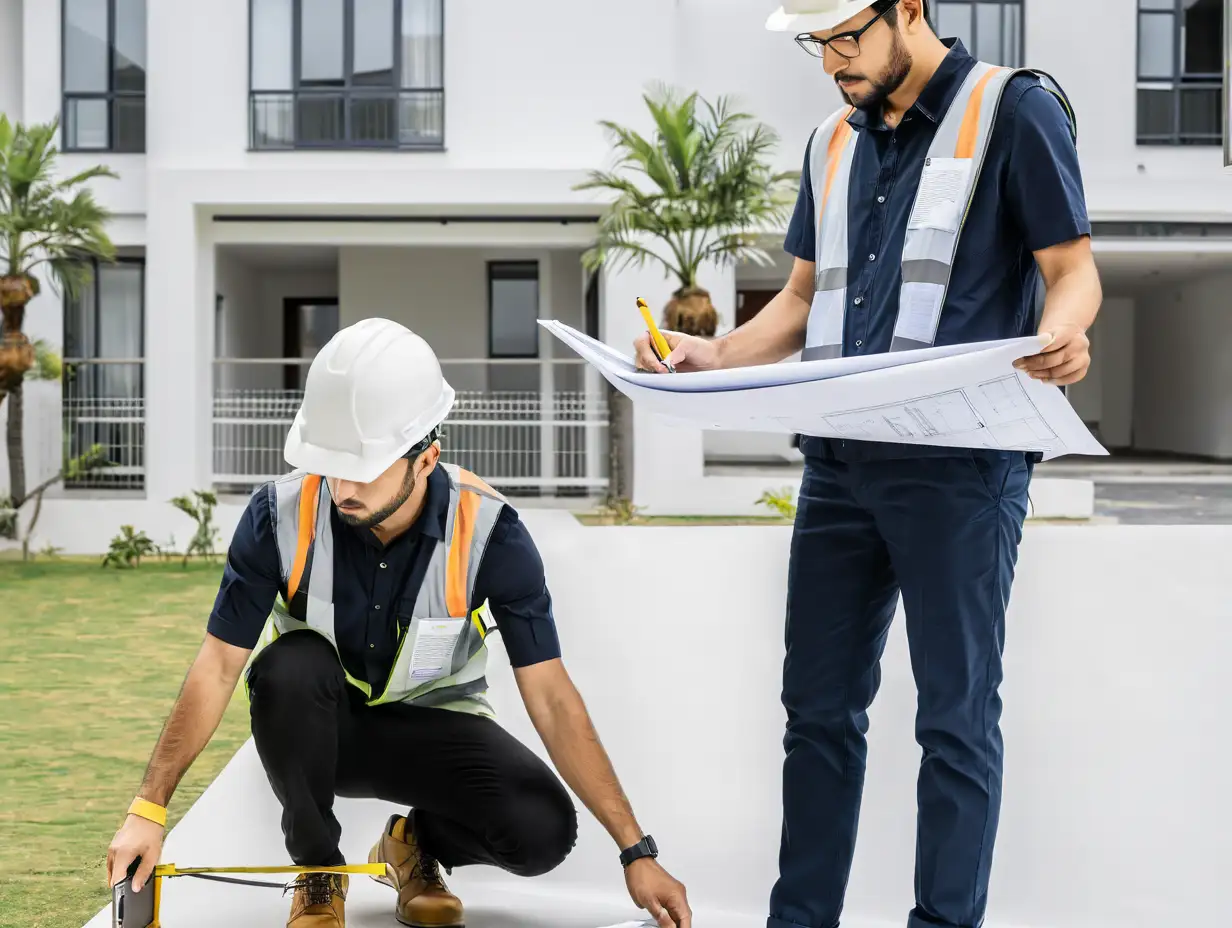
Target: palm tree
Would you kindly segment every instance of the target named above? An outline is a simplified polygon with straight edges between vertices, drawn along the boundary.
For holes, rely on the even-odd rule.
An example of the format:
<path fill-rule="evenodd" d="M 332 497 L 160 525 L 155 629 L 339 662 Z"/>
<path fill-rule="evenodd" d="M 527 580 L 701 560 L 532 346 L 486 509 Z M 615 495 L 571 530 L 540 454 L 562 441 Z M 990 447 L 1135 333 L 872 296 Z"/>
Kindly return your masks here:
<path fill-rule="evenodd" d="M 601 121 L 614 144 L 615 166 L 613 171 L 592 171 L 576 190 L 603 189 L 616 195 L 600 220 L 596 244 L 583 255 L 583 265 L 592 272 L 611 260 L 617 268 L 655 263 L 679 283 L 664 311 L 663 324 L 671 330 L 711 337 L 717 328 L 717 316 L 709 293 L 697 283 L 699 270 L 710 261 L 720 264 L 743 260 L 765 265 L 772 261 L 760 244 L 762 233 L 775 231 L 786 223 L 795 199 L 800 172 L 775 172 L 765 158 L 779 143 L 775 132 L 746 113 L 733 112 L 727 96 L 712 104 L 692 93 L 682 99 L 670 88 L 660 87 L 642 97 L 653 118 L 655 132 L 652 139 L 609 121 Z"/>
<path fill-rule="evenodd" d="M 0 333 L 0 403 L 8 398 L 7 449 L 10 480 L 9 495 L 12 500 L 23 500 L 26 494 L 23 439 L 23 380 L 36 362 L 36 350 L 23 330 L 26 306 L 41 290 L 35 271 L 43 265 L 63 294 L 73 297 L 89 278 L 89 259 L 113 260 L 116 251 L 104 228 L 112 214 L 97 202 L 87 184 L 96 177 L 117 177 L 108 167 L 96 166 L 66 179 L 54 178 L 57 151 L 53 144 L 58 128 L 58 118 L 47 124 L 12 126 L 6 116 L 0 113 L 0 309 L 4 313 Z"/>

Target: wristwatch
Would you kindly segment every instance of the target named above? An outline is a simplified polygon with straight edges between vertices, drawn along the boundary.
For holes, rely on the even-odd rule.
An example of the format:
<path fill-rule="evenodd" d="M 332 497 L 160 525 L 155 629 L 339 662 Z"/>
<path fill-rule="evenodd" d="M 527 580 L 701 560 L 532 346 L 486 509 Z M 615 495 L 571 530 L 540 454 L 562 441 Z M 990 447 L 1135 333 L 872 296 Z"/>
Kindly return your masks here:
<path fill-rule="evenodd" d="M 622 866 L 627 868 L 632 862 L 645 857 L 657 858 L 659 852 L 653 837 L 646 835 L 636 844 L 623 850 L 620 855 L 620 859 Z"/>

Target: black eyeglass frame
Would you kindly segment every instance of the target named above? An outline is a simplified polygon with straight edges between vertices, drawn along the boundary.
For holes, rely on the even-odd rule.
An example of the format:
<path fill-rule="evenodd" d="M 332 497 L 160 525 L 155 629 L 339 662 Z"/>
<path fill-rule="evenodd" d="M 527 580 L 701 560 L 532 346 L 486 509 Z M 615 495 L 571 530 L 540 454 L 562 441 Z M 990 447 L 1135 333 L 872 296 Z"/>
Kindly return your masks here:
<path fill-rule="evenodd" d="M 854 40 L 857 50 L 856 54 L 852 56 L 847 56 L 835 48 L 835 53 L 846 60 L 852 60 L 860 55 L 860 39 L 863 34 L 884 18 L 887 13 L 898 5 L 899 0 L 890 0 L 890 2 L 881 4 L 872 4 L 875 7 L 882 4 L 882 7 L 873 18 L 859 29 L 837 34 L 827 39 L 819 39 L 808 33 L 801 33 L 795 37 L 795 42 L 810 56 L 818 58 L 824 58 L 825 48 L 838 40 Z"/>

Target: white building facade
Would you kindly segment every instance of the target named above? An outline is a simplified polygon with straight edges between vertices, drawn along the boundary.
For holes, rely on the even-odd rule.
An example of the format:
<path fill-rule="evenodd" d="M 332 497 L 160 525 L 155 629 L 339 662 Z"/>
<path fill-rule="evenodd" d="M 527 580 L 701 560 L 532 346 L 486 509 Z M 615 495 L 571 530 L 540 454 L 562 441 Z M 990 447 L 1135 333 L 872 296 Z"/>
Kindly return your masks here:
<path fill-rule="evenodd" d="M 92 524 L 115 513 L 160 538 L 171 496 L 213 487 L 239 505 L 254 486 L 286 470 L 280 451 L 311 355 L 339 326 L 378 313 L 399 320 L 432 342 L 461 398 L 447 429 L 445 453 L 515 495 L 600 496 L 610 491 L 609 411 L 602 383 L 534 324 L 554 316 L 626 350 L 641 327 L 635 297 L 661 307 L 673 286 L 654 272 L 586 274 L 580 265 L 603 203 L 573 187 L 611 157 L 599 119 L 648 129 L 642 94 L 656 80 L 712 98 L 726 93 L 781 134 L 778 167 L 798 170 L 809 133 L 840 101 L 817 61 L 762 25 L 772 5 L 756 0 L 628 0 L 618 8 L 553 0 L 506 3 L 440 0 L 216 0 L 207 4 L 130 0 L 0 0 L 0 111 L 26 123 L 62 118 L 62 172 L 106 163 L 121 176 L 95 186 L 116 217 L 110 231 L 123 260 L 99 269 L 94 293 L 67 305 L 50 287 L 31 305 L 26 328 L 59 348 L 67 360 L 64 384 L 31 384 L 26 414 L 29 481 L 56 471 L 63 450 L 104 443 L 116 467 L 57 491 L 51 525 Z M 1232 458 L 1232 184 L 1223 156 L 1223 0 L 933 0 L 939 27 L 988 61 L 1035 66 L 1055 75 L 1075 105 L 1090 217 L 1107 300 L 1092 334 L 1094 367 L 1070 399 L 1109 448 Z M 667 427 L 634 413 L 630 490 L 634 504 L 659 512 L 745 512 L 763 491 L 784 483 L 769 466 L 792 459 L 791 442 Z M 786 257 L 774 268 L 716 269 L 706 277 L 725 330 L 747 319 L 786 278 Z M 48 528 L 56 545 L 84 544 L 78 531 Z"/>

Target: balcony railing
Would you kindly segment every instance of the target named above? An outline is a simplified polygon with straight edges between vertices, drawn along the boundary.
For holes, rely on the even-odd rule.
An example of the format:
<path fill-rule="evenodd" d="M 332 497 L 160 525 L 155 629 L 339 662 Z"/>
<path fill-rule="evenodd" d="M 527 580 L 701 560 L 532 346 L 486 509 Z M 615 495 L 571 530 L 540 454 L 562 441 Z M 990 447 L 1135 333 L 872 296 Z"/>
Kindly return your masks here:
<path fill-rule="evenodd" d="M 473 471 L 501 490 L 515 495 L 553 492 L 558 495 L 588 495 L 607 486 L 606 459 L 608 412 L 605 396 L 579 360 L 519 360 L 463 359 L 440 361 L 457 394 L 456 403 L 443 428 L 442 459 Z M 284 440 L 302 400 L 302 389 L 259 385 L 284 378 L 284 371 L 305 369 L 312 359 L 226 359 L 215 362 L 214 422 L 214 484 L 220 492 L 244 493 L 291 470 L 283 459 Z"/>
<path fill-rule="evenodd" d="M 317 89 L 279 92 L 253 91 L 250 96 L 250 126 L 251 148 L 258 150 L 366 148 L 383 149 L 440 149 L 444 141 L 444 89 L 378 90 L 366 88 L 362 90 Z"/>
<path fill-rule="evenodd" d="M 109 465 L 79 477 L 65 479 L 67 489 L 111 489 L 144 490 L 145 428 L 144 363 L 143 359 L 82 359 L 70 358 L 63 361 L 62 390 L 62 414 L 65 460 L 72 460 L 100 444 Z"/>
<path fill-rule="evenodd" d="M 443 428 L 442 459 L 466 467 L 510 495 L 584 496 L 600 493 L 607 485 L 607 435 L 609 412 L 598 376 L 578 359 L 528 360 L 472 359 L 440 362 L 457 393 L 455 405 Z M 221 359 L 216 361 L 212 416 L 214 486 L 222 493 L 244 493 L 291 470 L 282 458 L 285 437 L 303 398 L 301 388 L 266 385 L 283 382 L 286 370 L 305 371 L 312 359 Z M 146 431 L 143 359 L 70 359 L 65 359 L 62 386 L 62 413 L 65 459 L 75 457 L 100 444 L 110 466 L 66 482 L 66 488 L 144 490 L 146 441 L 160 438 Z"/>

